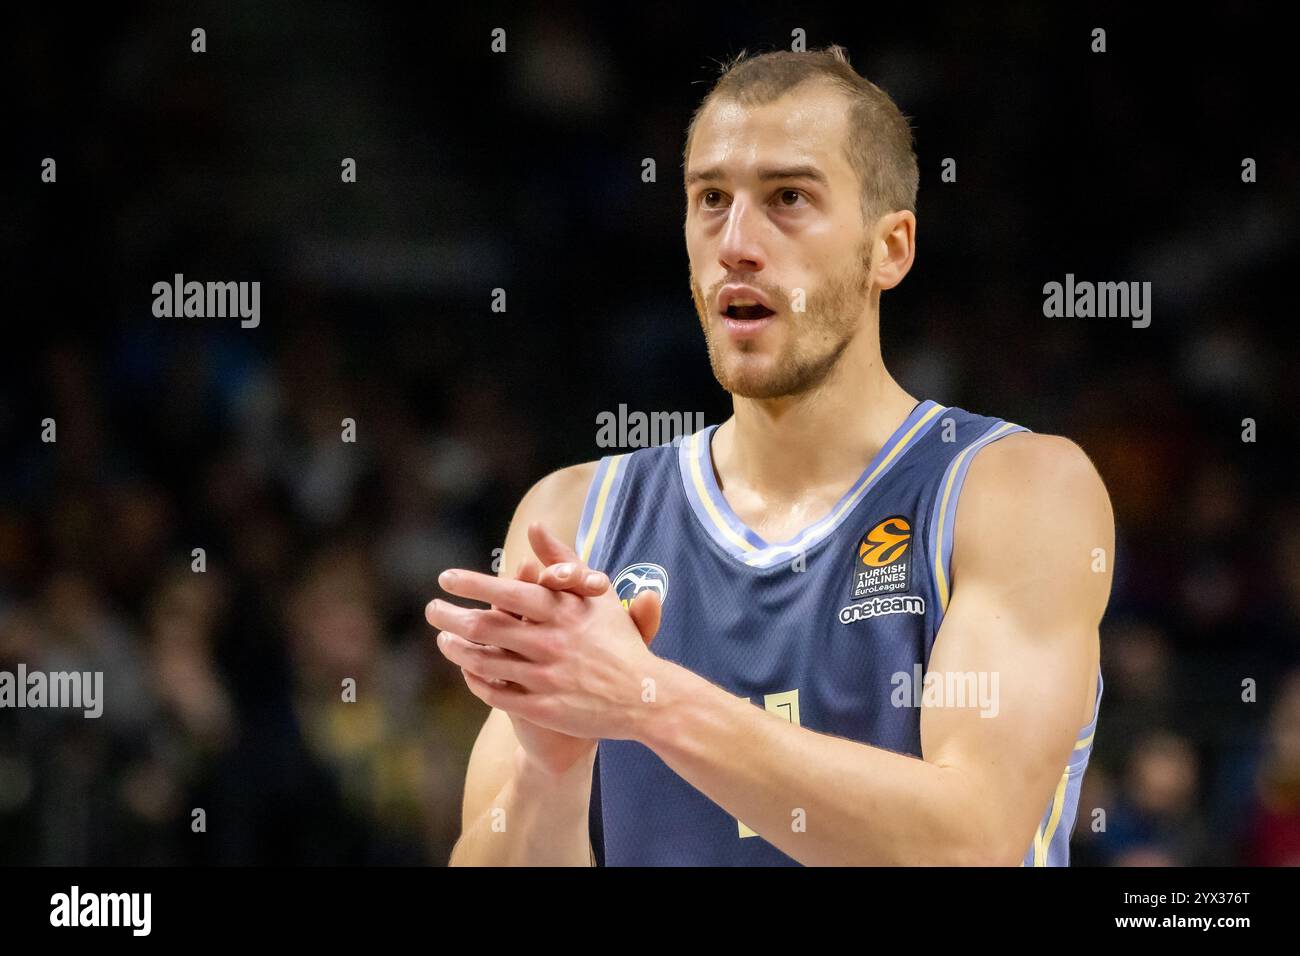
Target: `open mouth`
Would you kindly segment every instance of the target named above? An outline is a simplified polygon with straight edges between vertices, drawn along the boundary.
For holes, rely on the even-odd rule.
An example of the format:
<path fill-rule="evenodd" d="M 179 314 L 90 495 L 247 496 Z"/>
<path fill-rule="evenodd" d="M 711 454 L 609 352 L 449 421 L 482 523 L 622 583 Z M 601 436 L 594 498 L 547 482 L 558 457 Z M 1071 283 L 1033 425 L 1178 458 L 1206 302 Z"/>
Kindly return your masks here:
<path fill-rule="evenodd" d="M 775 314 L 773 310 L 757 302 L 748 302 L 741 300 L 737 300 L 728 305 L 723 313 L 729 318 L 744 321 L 755 321 L 764 319 Z"/>

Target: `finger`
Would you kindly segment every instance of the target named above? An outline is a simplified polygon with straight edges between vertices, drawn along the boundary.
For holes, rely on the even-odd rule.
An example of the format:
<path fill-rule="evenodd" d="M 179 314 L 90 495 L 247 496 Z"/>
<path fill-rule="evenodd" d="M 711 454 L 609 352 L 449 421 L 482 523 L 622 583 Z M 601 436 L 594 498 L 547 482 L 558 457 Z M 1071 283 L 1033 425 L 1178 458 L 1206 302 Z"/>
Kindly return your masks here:
<path fill-rule="evenodd" d="M 527 697 L 527 692 L 511 685 L 495 685 L 462 668 L 462 675 L 471 692 L 491 707 L 510 712 L 517 712 L 521 704 Z"/>
<path fill-rule="evenodd" d="M 656 594 L 650 591 L 645 591 L 635 597 L 629 608 L 629 613 L 643 640 L 647 645 L 651 644 L 659 628 L 661 621 L 662 606 Z"/>
<path fill-rule="evenodd" d="M 430 625 L 441 631 L 451 631 L 476 644 L 491 645 L 510 650 L 529 660 L 537 661 L 543 657 L 540 635 L 536 625 L 528 624 L 504 612 L 494 609 L 471 609 L 436 599 L 426 605 L 425 616 Z"/>
<path fill-rule="evenodd" d="M 564 562 L 543 568 L 538 583 L 553 590 L 567 590 L 578 595 L 596 597 L 608 589 L 610 583 L 606 574 L 591 569 L 581 562 Z"/>
<path fill-rule="evenodd" d="M 439 585 L 448 593 L 490 604 L 500 609 L 538 621 L 549 620 L 553 613 L 556 598 L 551 591 L 529 582 L 509 579 L 461 569 L 449 569 L 439 576 Z"/>
<path fill-rule="evenodd" d="M 515 653 L 496 646 L 476 644 L 453 632 L 444 630 L 437 635 L 438 648 L 447 659 L 484 680 L 497 680 L 508 681 L 527 687 L 535 677 L 537 668 Z"/>
<path fill-rule="evenodd" d="M 583 596 L 596 596 L 604 592 L 610 582 L 603 573 L 591 570 L 576 552 L 539 522 L 534 522 L 528 526 L 529 541 L 539 559 L 548 567 L 543 570 L 539 583 L 557 590 L 568 590 Z M 556 572 L 548 575 L 548 569 Z"/>
<path fill-rule="evenodd" d="M 524 559 L 519 565 L 515 574 L 516 579 L 530 583 L 538 583 L 542 570 L 542 566 L 536 561 L 532 559 Z M 514 615 L 522 620 L 527 619 Z"/>
<path fill-rule="evenodd" d="M 541 522 L 534 522 L 527 527 L 529 542 L 537 556 L 545 566 L 565 562 L 583 563 L 575 551 L 552 533 Z"/>

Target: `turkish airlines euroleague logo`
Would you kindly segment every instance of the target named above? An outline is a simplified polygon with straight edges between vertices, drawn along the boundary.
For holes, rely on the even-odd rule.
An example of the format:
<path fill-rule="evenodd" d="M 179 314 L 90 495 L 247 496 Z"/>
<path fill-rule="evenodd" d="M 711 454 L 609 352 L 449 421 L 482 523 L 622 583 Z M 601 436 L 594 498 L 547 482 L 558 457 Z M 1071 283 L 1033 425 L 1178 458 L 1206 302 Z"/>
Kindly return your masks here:
<path fill-rule="evenodd" d="M 862 563 L 871 567 L 882 567 L 892 563 L 903 555 L 907 549 L 911 539 L 911 528 L 909 523 L 904 517 L 892 517 L 881 522 L 872 528 L 863 538 L 859 546 L 859 557 Z"/>
<path fill-rule="evenodd" d="M 912 525 L 904 516 L 892 516 L 877 523 L 866 532 L 859 541 L 853 567 L 852 596 L 856 599 L 877 595 L 906 591 L 909 585 L 910 549 L 912 538 Z"/>

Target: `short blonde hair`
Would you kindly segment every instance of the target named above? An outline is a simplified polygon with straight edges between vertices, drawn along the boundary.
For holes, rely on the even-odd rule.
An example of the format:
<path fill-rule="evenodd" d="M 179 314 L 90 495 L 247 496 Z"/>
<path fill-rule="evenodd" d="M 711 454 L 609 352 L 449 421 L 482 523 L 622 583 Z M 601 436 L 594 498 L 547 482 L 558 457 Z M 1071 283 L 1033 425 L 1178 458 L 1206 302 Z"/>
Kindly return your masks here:
<path fill-rule="evenodd" d="M 687 132 L 682 165 L 688 157 L 695 127 L 706 106 L 716 99 L 730 99 L 743 104 L 767 104 L 809 81 L 827 81 L 849 98 L 849 131 L 845 148 L 847 159 L 861 178 L 863 220 L 869 223 L 887 212 L 902 210 L 916 211 L 919 174 L 911 125 L 889 95 L 852 69 L 846 49 L 836 44 L 821 50 L 804 52 L 776 51 L 750 56 L 744 51 L 722 66 L 719 78 L 693 114 Z"/>

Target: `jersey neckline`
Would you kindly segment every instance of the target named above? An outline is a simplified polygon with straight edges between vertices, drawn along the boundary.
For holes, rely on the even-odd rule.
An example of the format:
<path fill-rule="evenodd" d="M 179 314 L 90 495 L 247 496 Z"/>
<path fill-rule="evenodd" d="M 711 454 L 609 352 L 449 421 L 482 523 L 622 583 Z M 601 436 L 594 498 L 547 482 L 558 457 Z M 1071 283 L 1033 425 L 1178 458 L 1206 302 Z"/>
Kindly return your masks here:
<path fill-rule="evenodd" d="M 711 440 L 718 425 L 713 425 L 691 435 L 680 443 L 678 457 L 683 487 L 692 510 L 706 532 L 724 551 L 748 566 L 760 568 L 772 567 L 805 552 L 834 532 L 864 497 L 930 429 L 946 407 L 930 400 L 920 401 L 874 455 L 860 475 L 826 515 L 784 542 L 768 543 L 734 513 L 718 486 L 712 461 Z"/>

